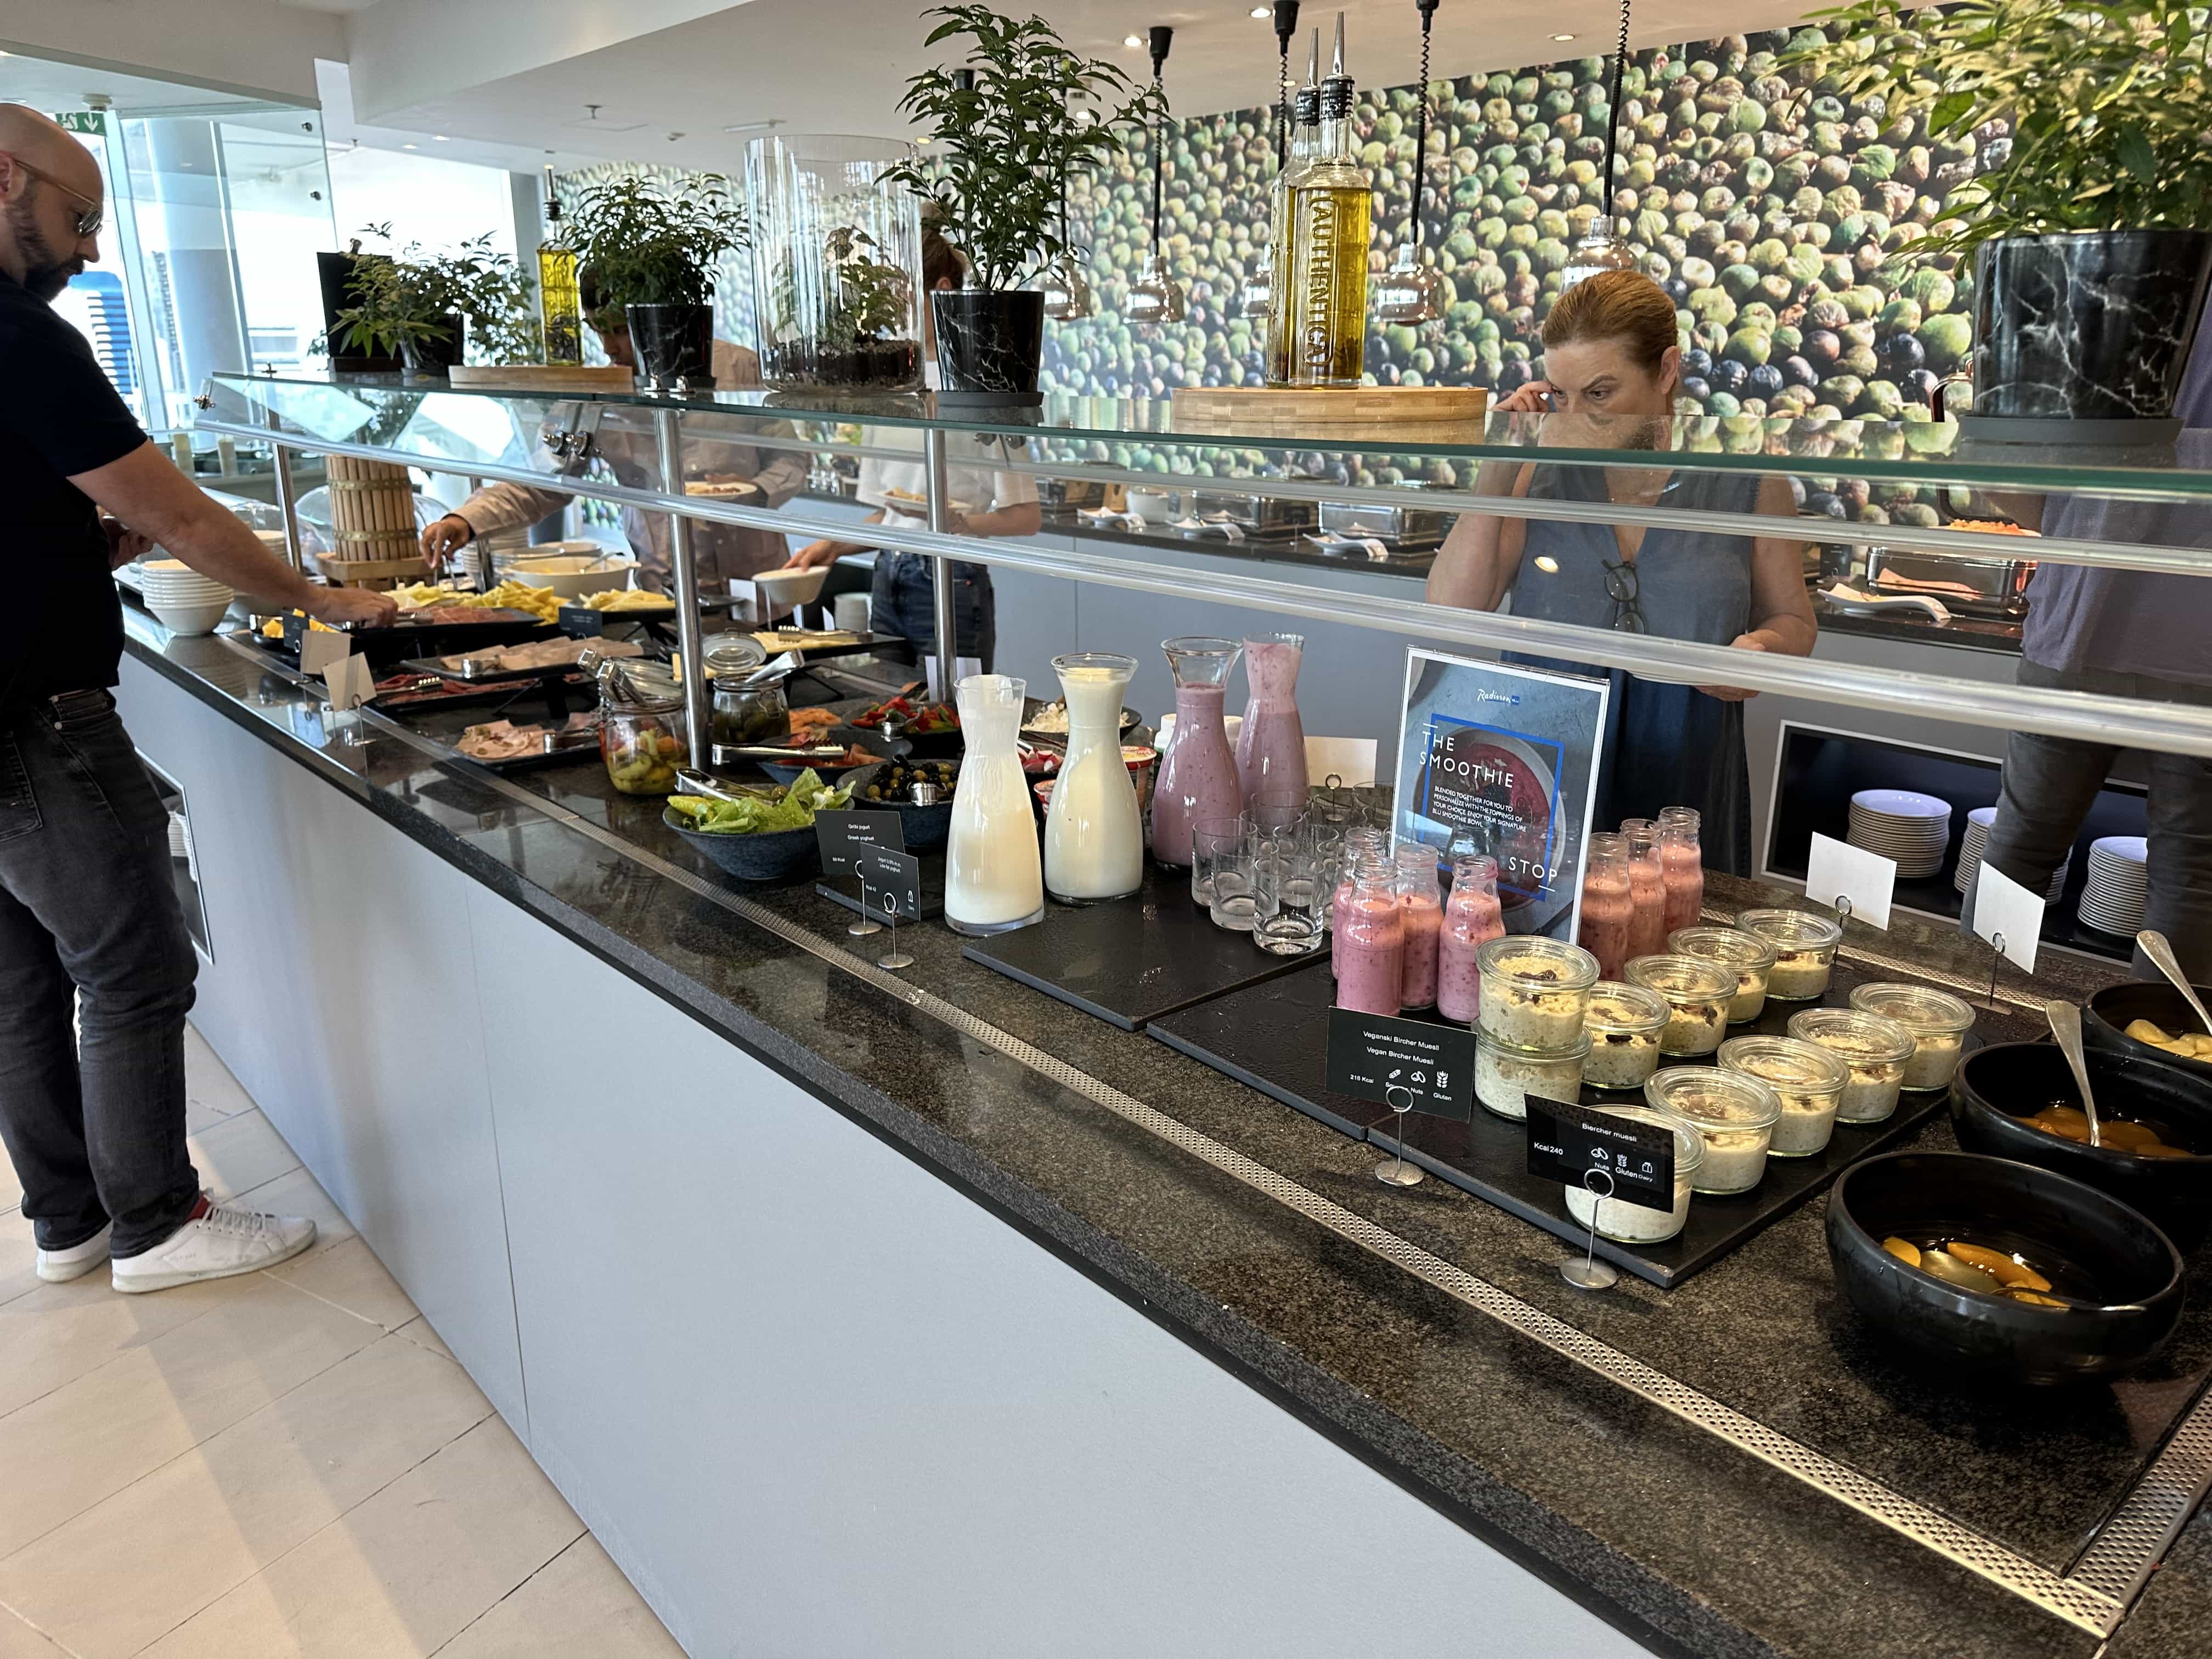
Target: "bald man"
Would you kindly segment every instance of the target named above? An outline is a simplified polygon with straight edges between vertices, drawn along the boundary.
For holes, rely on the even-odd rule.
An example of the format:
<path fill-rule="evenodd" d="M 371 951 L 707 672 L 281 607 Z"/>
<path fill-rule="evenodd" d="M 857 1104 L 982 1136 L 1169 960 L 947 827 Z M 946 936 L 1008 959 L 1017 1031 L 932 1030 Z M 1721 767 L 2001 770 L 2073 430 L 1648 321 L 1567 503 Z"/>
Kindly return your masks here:
<path fill-rule="evenodd" d="M 166 813 L 114 708 L 123 623 L 111 569 L 124 551 L 150 538 L 198 571 L 277 607 L 298 607 L 330 623 L 388 622 L 395 608 L 386 597 L 309 585 L 171 465 L 107 381 L 82 337 L 47 304 L 99 253 L 103 180 L 90 153 L 53 121 L 17 105 L 0 105 L 0 562 L 10 598 L 0 612 L 0 1130 L 34 1230 L 39 1277 L 71 1280 L 110 1264 L 114 1290 L 148 1291 L 257 1270 L 301 1252 L 315 1236 L 312 1221 L 256 1214 L 208 1200 L 186 1151 L 183 1036 L 196 970 L 166 851 Z"/>

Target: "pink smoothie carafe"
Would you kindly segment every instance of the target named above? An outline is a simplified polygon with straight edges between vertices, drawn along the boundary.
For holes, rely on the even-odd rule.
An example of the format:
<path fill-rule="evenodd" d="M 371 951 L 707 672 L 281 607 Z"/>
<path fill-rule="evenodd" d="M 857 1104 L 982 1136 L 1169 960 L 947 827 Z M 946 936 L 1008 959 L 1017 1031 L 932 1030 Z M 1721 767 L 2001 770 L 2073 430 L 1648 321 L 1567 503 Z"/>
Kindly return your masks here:
<path fill-rule="evenodd" d="M 1705 883 L 1700 839 L 1701 814 L 1695 809 L 1684 806 L 1669 806 L 1662 809 L 1656 819 L 1665 896 L 1666 927 L 1668 933 L 1699 924 Z"/>
<path fill-rule="evenodd" d="M 1443 1018 L 1462 1024 L 1473 1024 L 1480 1012 L 1480 977 L 1478 954 L 1481 945 L 1506 933 L 1498 891 L 1495 860 L 1483 854 L 1465 854 L 1454 859 L 1452 886 L 1444 906 L 1438 956 L 1437 1009 Z"/>
<path fill-rule="evenodd" d="M 1192 862 L 1192 825 L 1206 819 L 1237 817 L 1243 811 L 1243 791 L 1225 730 L 1225 683 L 1242 651 L 1237 642 L 1218 637 L 1184 636 L 1162 641 L 1176 684 L 1176 723 L 1161 759 L 1153 796 L 1150 846 L 1154 860 L 1165 866 L 1187 868 Z"/>
<path fill-rule="evenodd" d="M 1298 634 L 1280 633 L 1247 636 L 1243 642 L 1249 696 L 1237 742 L 1236 762 L 1243 796 L 1248 800 L 1263 790 L 1294 792 L 1302 797 L 1309 788 L 1304 733 L 1296 699 L 1296 686 L 1302 663 L 1304 638 Z"/>

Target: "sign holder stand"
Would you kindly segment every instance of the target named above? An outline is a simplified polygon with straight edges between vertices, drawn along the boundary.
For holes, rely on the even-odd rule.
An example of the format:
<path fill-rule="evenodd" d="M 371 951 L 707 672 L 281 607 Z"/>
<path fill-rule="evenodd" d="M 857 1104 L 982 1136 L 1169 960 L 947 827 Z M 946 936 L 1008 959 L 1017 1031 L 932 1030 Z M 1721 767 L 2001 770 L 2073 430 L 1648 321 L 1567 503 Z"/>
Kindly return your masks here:
<path fill-rule="evenodd" d="M 1405 1188 L 1421 1182 L 1425 1174 L 1419 1167 L 1407 1163 L 1402 1156 L 1406 1121 L 1413 1108 L 1414 1097 L 1412 1090 L 1401 1085 L 1395 1085 L 1385 1090 L 1385 1100 L 1397 1117 L 1395 1157 L 1376 1164 L 1374 1173 L 1380 1182 Z"/>
<path fill-rule="evenodd" d="M 1993 932 L 1990 940 L 1992 956 L 1989 986 L 1985 999 L 1986 1006 L 1994 1012 L 2006 1012 L 1996 1000 L 1996 990 L 2000 966 L 2005 950 L 2005 937 L 2002 930 Z"/>
<path fill-rule="evenodd" d="M 890 920 L 889 950 L 878 960 L 878 965 L 884 969 L 897 970 L 914 966 L 915 960 L 910 954 L 899 951 L 896 939 L 896 919 L 898 913 L 898 894 L 894 890 L 886 890 L 883 902 L 884 911 Z"/>
<path fill-rule="evenodd" d="M 851 937 L 866 937 L 883 931 L 882 925 L 875 921 L 868 914 L 867 884 L 865 872 L 859 872 L 858 878 L 860 891 L 861 915 L 845 930 Z"/>
<path fill-rule="evenodd" d="M 1597 1291 L 1610 1288 L 1619 1282 L 1620 1273 L 1611 1264 L 1596 1262 L 1595 1256 L 1596 1237 L 1594 1210 L 1586 1261 L 1577 1263 L 1570 1258 L 1560 1265 L 1559 1274 L 1565 1282 L 1581 1290 Z M 1594 1167 L 1584 1174 L 1583 1185 L 1597 1198 L 1611 1198 L 1614 1189 L 1611 1171 Z M 1595 1182 L 1601 1178 L 1606 1184 L 1601 1193 Z"/>

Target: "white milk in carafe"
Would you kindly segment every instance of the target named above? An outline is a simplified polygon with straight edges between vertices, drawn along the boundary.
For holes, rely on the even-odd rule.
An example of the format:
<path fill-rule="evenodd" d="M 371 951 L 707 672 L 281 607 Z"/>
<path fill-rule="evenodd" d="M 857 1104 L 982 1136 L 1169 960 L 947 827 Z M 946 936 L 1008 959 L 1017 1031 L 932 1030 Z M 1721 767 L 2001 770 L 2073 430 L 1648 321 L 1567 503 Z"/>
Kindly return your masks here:
<path fill-rule="evenodd" d="M 1009 931 L 1041 920 L 1044 905 L 1039 843 L 1035 817 L 1018 747 L 1026 689 L 1024 680 L 986 674 L 964 678 L 955 688 L 965 749 L 954 795 L 947 854 L 945 915 L 948 926 L 963 934 L 984 935 Z"/>
<path fill-rule="evenodd" d="M 1054 659 L 1067 709 L 1068 738 L 1066 757 L 1051 795 L 1044 833 L 1044 878 L 1048 891 L 1062 902 L 1092 902 L 1127 896 L 1142 884 L 1144 836 L 1136 791 L 1120 748 L 1120 718 L 1124 692 L 1136 669 L 1135 659 L 1103 653 L 1079 653 Z"/>

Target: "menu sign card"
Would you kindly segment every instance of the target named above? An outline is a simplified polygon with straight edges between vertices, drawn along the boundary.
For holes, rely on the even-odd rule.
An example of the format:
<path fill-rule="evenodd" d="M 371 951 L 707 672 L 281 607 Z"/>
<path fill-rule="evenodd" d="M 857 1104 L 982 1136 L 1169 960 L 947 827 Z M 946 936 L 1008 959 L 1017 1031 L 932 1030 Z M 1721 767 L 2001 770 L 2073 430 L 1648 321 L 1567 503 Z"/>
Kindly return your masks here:
<path fill-rule="evenodd" d="M 2002 955 L 2026 973 L 2033 973 L 2045 908 L 2045 896 L 2009 878 L 1986 858 L 1977 873 L 1972 932 L 1994 947 L 1999 938 L 2002 939 Z"/>
<path fill-rule="evenodd" d="M 1507 932 L 1573 939 L 1577 931 L 1582 867 L 1595 797 L 1606 728 L 1609 687 L 1607 680 L 1463 659 L 1416 648 L 1408 651 L 1395 784 L 1397 841 L 1430 844 L 1443 856 L 1455 842 L 1495 857 Z"/>
<path fill-rule="evenodd" d="M 1470 1028 L 1331 1009 L 1327 1068 L 1328 1087 L 1340 1093 L 1407 1110 L 1464 1121 L 1472 1118 L 1474 1035 Z"/>
<path fill-rule="evenodd" d="M 1887 931 L 1898 868 L 1897 861 L 1816 832 L 1811 837 L 1806 890 L 1808 898 L 1817 903 L 1837 906 L 1839 899 L 1849 899 L 1850 918 Z"/>
<path fill-rule="evenodd" d="M 831 876 L 854 874 L 862 868 L 859 860 L 878 849 L 903 851 L 902 820 L 896 811 L 825 810 L 816 812 L 815 823 L 823 872 Z"/>
<path fill-rule="evenodd" d="M 1558 1103 L 1531 1093 L 1526 1096 L 1528 1167 L 1530 1174 L 1577 1187 L 1589 1186 L 1591 1172 L 1601 1170 L 1612 1182 L 1609 1188 L 1601 1181 L 1589 1189 L 1642 1207 L 1671 1210 L 1674 1200 L 1674 1134 L 1668 1127 L 1613 1114 L 1602 1109 Z"/>
<path fill-rule="evenodd" d="M 868 908 L 908 922 L 919 918 L 922 902 L 920 859 L 901 851 L 872 848 L 856 860 L 854 872 L 866 880 Z"/>

